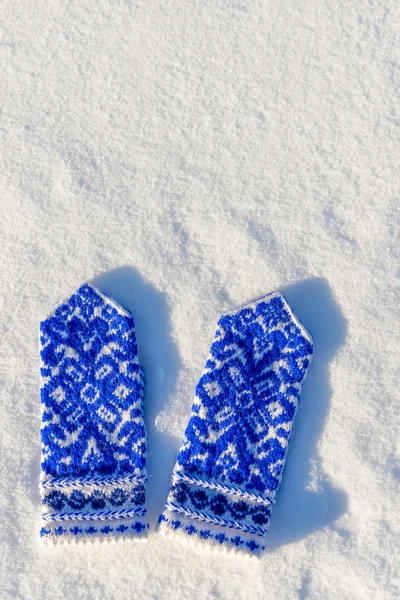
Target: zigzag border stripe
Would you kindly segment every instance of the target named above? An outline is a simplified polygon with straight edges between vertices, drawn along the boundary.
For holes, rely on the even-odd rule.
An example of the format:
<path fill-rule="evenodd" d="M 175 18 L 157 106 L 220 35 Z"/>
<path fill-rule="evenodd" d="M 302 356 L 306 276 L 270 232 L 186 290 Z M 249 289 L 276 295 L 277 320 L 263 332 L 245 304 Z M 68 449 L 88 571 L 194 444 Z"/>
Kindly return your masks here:
<path fill-rule="evenodd" d="M 53 477 L 39 482 L 39 487 L 42 489 L 61 489 L 71 487 L 97 487 L 119 485 L 127 483 L 143 483 L 147 480 L 147 476 L 127 475 L 128 476 L 114 477 L 93 477 L 67 478 L 61 479 Z"/>
<path fill-rule="evenodd" d="M 182 480 L 190 484 L 225 493 L 229 495 L 237 496 L 246 500 L 250 500 L 263 505 L 269 506 L 275 504 L 276 500 L 268 497 L 264 497 L 250 492 L 245 491 L 233 486 L 228 486 L 207 481 L 191 477 L 181 473 L 174 471 L 171 476 L 181 480 Z"/>
<path fill-rule="evenodd" d="M 248 525 L 235 521 L 205 514 L 205 513 L 184 507 L 170 502 L 166 502 L 165 507 L 173 512 L 180 513 L 197 520 L 222 526 L 223 527 L 228 527 L 233 529 L 242 530 L 248 533 L 262 537 L 266 536 L 267 530 L 254 526 Z"/>
<path fill-rule="evenodd" d="M 59 513 L 47 513 L 42 514 L 43 521 L 90 521 L 105 520 L 124 519 L 136 516 L 144 516 L 147 511 L 143 508 L 134 508 L 136 509 L 131 509 L 116 511 L 108 511 L 88 513 L 73 512 Z"/>

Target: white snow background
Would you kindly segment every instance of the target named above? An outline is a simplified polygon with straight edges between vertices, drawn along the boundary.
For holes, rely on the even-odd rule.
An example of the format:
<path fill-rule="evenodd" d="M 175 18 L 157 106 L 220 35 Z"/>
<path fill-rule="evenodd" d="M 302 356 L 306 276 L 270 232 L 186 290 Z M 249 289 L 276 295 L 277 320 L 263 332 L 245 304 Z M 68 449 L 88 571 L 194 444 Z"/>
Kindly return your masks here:
<path fill-rule="evenodd" d="M 399 4 L 397 0 L 64 0 L 2 0 L 0 10 L 0 172 L 2 292 L 1 510 L 0 597 L 24 599 L 280 599 L 393 599 L 399 597 L 399 485 L 400 471 L 399 418 L 399 153 L 400 107 Z M 231 554 L 153 532 L 165 499 L 171 471 L 189 415 L 195 387 L 203 369 L 219 315 L 227 309 L 274 290 L 283 290 L 297 315 L 315 336 L 315 358 L 303 391 L 279 498 L 273 513 L 266 551 L 261 559 Z M 39 542 L 40 504 L 37 485 L 40 459 L 40 419 L 38 326 L 42 314 L 86 280 L 91 282 L 133 311 L 141 357 L 147 376 L 146 411 L 149 459 L 148 505 L 152 527 L 148 541 L 45 547 Z"/>

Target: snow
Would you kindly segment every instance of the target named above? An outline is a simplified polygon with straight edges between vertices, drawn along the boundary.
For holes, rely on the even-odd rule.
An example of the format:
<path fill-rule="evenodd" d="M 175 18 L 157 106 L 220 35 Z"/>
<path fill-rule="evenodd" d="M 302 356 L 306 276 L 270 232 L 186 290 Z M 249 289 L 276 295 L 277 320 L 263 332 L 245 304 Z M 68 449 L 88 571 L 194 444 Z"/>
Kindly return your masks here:
<path fill-rule="evenodd" d="M 0 596 L 25 599 L 131 598 L 136 599 L 391 599 L 399 596 L 399 526 L 398 505 L 400 470 L 398 372 L 399 324 L 399 106 L 400 61 L 398 53 L 399 5 L 395 0 L 287 0 L 153 0 L 3 1 L 0 19 L 0 183 L 2 246 L 2 342 Z M 203 368 L 219 315 L 226 309 L 275 290 L 284 291 L 295 312 L 315 337 L 315 356 L 302 396 L 284 478 L 271 522 L 267 551 L 261 559 L 224 553 L 153 532 L 155 521 L 165 501 L 170 474 L 189 414 L 195 386 Z M 149 455 L 148 505 L 152 529 L 148 540 L 105 544 L 45 547 L 39 543 L 40 507 L 38 488 L 40 441 L 38 326 L 41 316 L 84 281 L 90 281 L 132 311 L 136 321 L 141 358 L 147 375 L 146 414 Z"/>

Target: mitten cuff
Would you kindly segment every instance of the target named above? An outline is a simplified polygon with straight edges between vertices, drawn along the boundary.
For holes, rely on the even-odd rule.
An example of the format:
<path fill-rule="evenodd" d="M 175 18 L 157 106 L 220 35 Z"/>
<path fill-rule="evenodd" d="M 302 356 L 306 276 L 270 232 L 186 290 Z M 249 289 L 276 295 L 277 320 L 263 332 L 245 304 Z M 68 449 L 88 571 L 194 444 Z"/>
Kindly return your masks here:
<path fill-rule="evenodd" d="M 39 484 L 42 504 L 42 526 L 40 532 L 41 539 L 55 541 L 67 539 L 73 540 L 105 538 L 110 539 L 123 536 L 147 536 L 148 527 L 145 517 L 146 513 L 145 504 L 145 476 L 127 475 L 123 476 L 104 476 L 73 478 L 52 478 L 42 479 Z"/>
<path fill-rule="evenodd" d="M 171 530 L 204 541 L 210 542 L 218 546 L 223 546 L 236 550 L 241 550 L 257 555 L 265 549 L 265 538 L 272 506 L 275 501 L 275 494 L 271 493 L 270 497 L 256 493 L 247 491 L 236 486 L 227 485 L 187 475 L 183 471 L 175 470 L 172 475 L 172 483 L 164 511 L 160 517 L 158 526 L 160 530 Z"/>

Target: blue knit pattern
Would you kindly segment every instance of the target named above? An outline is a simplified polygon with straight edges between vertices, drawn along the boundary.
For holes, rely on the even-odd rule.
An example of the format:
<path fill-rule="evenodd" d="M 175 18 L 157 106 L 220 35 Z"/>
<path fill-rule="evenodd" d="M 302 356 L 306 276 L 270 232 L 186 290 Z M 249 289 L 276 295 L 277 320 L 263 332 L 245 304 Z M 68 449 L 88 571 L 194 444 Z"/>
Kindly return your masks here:
<path fill-rule="evenodd" d="M 144 373 L 139 361 L 134 322 L 131 314 L 91 285 L 84 284 L 67 300 L 58 304 L 40 324 L 41 360 L 41 405 L 42 409 L 41 444 L 42 459 L 40 489 L 43 510 L 41 536 L 55 539 L 60 537 L 79 538 L 146 534 L 148 527 L 145 520 L 146 434 L 143 417 Z"/>
<path fill-rule="evenodd" d="M 263 551 L 272 508 L 281 479 L 301 389 L 313 352 L 312 338 L 293 313 L 284 297 L 277 292 L 259 299 L 221 316 L 203 373 L 197 385 L 192 411 L 172 476 L 172 483 L 164 510 L 159 520 L 159 528 L 177 531 L 219 544 L 257 554 Z"/>

